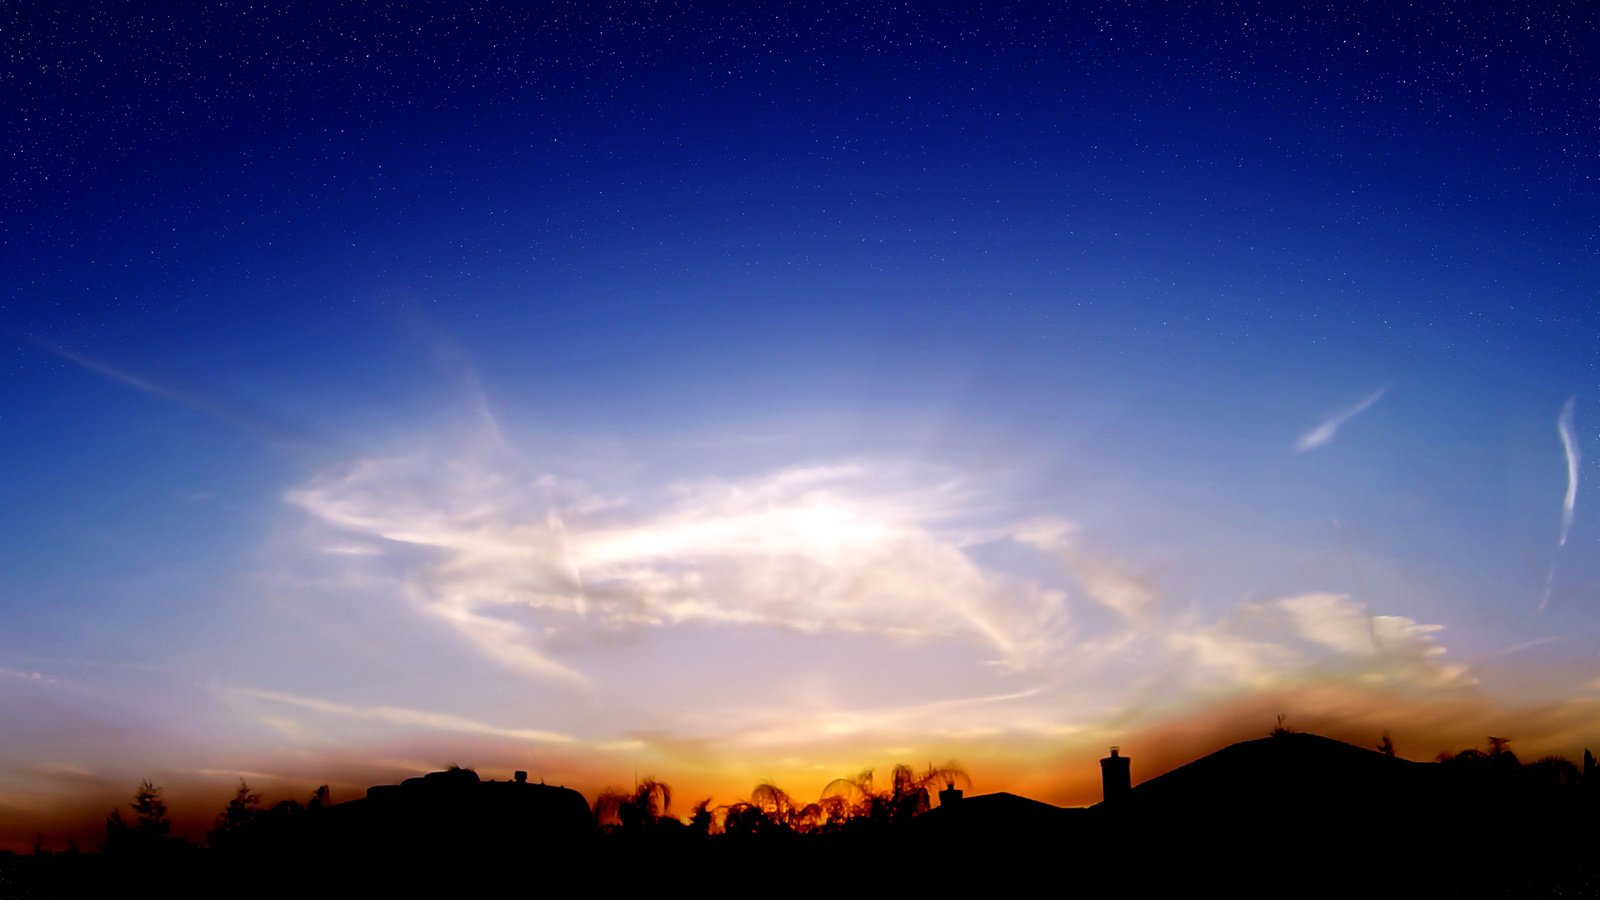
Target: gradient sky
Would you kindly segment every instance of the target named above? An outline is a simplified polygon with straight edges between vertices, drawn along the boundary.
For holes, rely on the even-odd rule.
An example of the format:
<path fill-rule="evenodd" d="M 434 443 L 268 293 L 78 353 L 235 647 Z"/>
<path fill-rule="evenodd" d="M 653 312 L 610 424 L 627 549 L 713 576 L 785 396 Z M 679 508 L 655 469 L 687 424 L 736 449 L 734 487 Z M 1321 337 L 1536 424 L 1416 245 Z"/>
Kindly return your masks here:
<path fill-rule="evenodd" d="M 1072 805 L 1099 799 L 1094 758 L 1122 743 L 1137 778 L 1286 722 L 1370 745 L 1385 731 L 1413 759 L 1507 735 L 1525 756 L 1600 746 L 1600 563 L 1592 457 L 1600 445 L 1600 15 L 1590 3 L 1478 5 L 1085 4 L 695 4 L 350 7 L 21 3 L 0 9 L 0 349 L 0 846 L 93 830 L 144 776 L 164 785 L 176 811 L 209 817 L 245 776 L 272 801 L 333 781 L 335 798 L 455 761 L 503 778 L 514 767 L 589 791 L 647 774 L 726 803 L 768 777 L 801 796 L 866 767 L 959 759 L 975 785 Z"/>

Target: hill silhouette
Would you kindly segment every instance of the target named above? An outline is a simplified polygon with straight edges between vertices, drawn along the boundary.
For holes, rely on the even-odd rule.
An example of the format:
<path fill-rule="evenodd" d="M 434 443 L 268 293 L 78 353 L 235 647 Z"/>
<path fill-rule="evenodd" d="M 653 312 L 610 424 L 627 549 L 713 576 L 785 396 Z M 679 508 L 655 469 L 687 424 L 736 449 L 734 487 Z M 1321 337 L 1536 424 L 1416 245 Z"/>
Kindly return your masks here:
<path fill-rule="evenodd" d="M 1443 784 L 1438 765 L 1410 761 L 1314 734 L 1287 732 L 1263 738 L 1237 743 L 1136 785 L 1123 803 L 1102 803 L 1095 808 L 1109 812 L 1120 805 L 1122 815 L 1186 819 L 1207 818 L 1262 823 L 1281 823 L 1284 819 L 1341 821 L 1439 799 Z"/>
<path fill-rule="evenodd" d="M 1592 861 L 1596 791 L 1550 791 L 1536 777 L 1539 766 L 1522 767 L 1501 741 L 1491 752 L 1463 751 L 1468 764 L 1414 762 L 1322 736 L 1279 729 L 1269 737 L 1233 744 L 1135 786 L 1122 802 L 1102 802 L 1091 809 L 1090 832 L 1078 836 L 1109 865 L 1124 866 L 1153 888 L 1172 888 L 1189 881 L 1220 883 L 1238 879 L 1241 862 L 1253 861 L 1257 876 L 1271 881 L 1250 887 L 1251 894 L 1313 889 L 1317 892 L 1521 897 L 1547 895 L 1600 896 L 1600 875 Z"/>

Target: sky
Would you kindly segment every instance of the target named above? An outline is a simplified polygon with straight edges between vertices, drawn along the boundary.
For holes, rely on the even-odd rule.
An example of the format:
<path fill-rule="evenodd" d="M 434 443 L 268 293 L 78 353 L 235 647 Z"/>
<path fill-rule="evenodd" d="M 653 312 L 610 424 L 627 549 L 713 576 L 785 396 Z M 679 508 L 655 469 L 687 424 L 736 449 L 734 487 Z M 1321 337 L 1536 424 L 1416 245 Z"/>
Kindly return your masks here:
<path fill-rule="evenodd" d="M 0 720 L 0 847 L 94 839 L 106 813 L 150 777 L 194 833 L 246 780 L 273 801 L 331 782 L 335 800 L 452 762 L 594 790 L 653 774 L 683 798 L 739 799 L 765 778 L 802 797 L 861 769 L 957 760 L 974 784 L 1072 806 L 1099 800 L 1096 758 L 1120 744 L 1138 781 L 1278 723 L 1424 759 L 1503 735 L 1527 758 L 1600 746 L 1600 562 L 1594 448 L 1600 447 L 1600 13 L 1585 3 L 1473 5 L 713 3 L 8 5 L 0 13 Z"/>

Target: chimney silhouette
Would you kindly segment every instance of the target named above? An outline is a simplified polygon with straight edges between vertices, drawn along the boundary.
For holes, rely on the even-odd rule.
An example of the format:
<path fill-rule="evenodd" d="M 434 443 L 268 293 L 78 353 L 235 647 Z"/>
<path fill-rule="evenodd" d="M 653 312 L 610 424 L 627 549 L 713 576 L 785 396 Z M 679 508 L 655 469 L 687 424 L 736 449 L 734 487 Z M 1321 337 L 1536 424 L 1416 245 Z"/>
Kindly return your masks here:
<path fill-rule="evenodd" d="M 1130 758 L 1119 755 L 1119 747 L 1111 746 L 1109 757 L 1100 760 L 1103 788 L 1103 801 L 1108 804 L 1119 801 L 1127 796 L 1131 791 Z"/>
<path fill-rule="evenodd" d="M 939 799 L 941 807 L 960 801 L 963 796 L 962 790 L 955 788 L 953 781 L 946 781 L 946 787 L 939 792 Z"/>

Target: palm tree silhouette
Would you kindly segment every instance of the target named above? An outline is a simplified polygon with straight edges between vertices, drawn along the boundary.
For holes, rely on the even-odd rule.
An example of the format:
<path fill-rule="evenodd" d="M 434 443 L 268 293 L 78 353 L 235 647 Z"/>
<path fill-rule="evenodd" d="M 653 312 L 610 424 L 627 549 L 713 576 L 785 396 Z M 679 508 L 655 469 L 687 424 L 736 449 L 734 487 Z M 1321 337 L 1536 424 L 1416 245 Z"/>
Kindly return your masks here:
<path fill-rule="evenodd" d="M 671 800 L 671 786 L 647 776 L 637 784 L 632 792 L 623 792 L 613 788 L 604 789 L 596 797 L 593 810 L 596 821 L 603 828 L 619 827 L 626 834 L 640 834 L 652 827 L 669 811 Z"/>
<path fill-rule="evenodd" d="M 824 788 L 818 804 L 830 820 L 862 819 L 870 823 L 885 824 L 904 821 L 928 811 L 931 806 L 932 791 L 943 785 L 953 785 L 958 782 L 970 788 L 970 778 L 962 768 L 952 762 L 938 767 L 929 764 L 924 772 L 918 773 L 908 765 L 900 764 L 891 769 L 890 786 L 881 792 L 874 789 L 874 774 L 872 770 L 865 770 L 852 778 L 835 779 Z"/>

